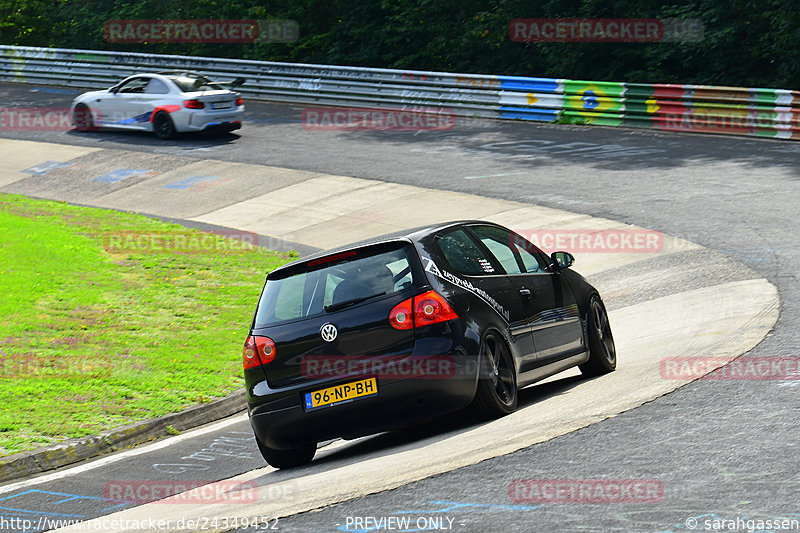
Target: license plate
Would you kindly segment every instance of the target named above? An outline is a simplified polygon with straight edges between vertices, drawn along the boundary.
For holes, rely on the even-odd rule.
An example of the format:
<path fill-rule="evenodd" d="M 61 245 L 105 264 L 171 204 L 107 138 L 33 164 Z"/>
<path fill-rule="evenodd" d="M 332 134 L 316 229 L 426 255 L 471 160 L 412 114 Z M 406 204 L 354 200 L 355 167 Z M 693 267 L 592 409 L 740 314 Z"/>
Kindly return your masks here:
<path fill-rule="evenodd" d="M 322 407 L 336 405 L 342 403 L 347 403 L 356 399 L 377 395 L 378 394 L 376 377 L 362 380 L 315 391 L 305 394 L 305 410 L 312 410 Z"/>
<path fill-rule="evenodd" d="M 227 102 L 223 102 L 219 103 L 213 103 L 212 106 L 215 109 L 226 109 L 231 107 L 231 103 Z"/>

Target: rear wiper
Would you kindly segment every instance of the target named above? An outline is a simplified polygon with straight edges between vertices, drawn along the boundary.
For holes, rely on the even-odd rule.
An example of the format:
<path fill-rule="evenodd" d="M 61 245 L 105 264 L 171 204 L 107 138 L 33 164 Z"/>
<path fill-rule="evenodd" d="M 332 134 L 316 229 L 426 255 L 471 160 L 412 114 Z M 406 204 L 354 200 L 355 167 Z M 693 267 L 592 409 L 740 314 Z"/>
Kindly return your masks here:
<path fill-rule="evenodd" d="M 374 297 L 381 296 L 386 294 L 386 292 L 381 292 L 369 296 L 357 298 L 325 306 L 324 305 L 325 312 L 332 312 L 364 301 Z"/>

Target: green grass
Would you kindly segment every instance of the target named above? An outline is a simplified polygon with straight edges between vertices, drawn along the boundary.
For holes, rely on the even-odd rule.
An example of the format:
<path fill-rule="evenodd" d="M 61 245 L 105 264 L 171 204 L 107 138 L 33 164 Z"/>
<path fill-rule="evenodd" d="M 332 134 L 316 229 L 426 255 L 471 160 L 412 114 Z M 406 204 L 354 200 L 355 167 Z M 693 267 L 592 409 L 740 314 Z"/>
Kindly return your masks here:
<path fill-rule="evenodd" d="M 223 396 L 242 386 L 241 350 L 266 273 L 291 259 L 295 254 L 281 254 L 137 215 L 0 194 L 0 445 L 1 456 L 176 411 Z M 181 244 L 177 249 L 163 250 L 165 243 Z"/>

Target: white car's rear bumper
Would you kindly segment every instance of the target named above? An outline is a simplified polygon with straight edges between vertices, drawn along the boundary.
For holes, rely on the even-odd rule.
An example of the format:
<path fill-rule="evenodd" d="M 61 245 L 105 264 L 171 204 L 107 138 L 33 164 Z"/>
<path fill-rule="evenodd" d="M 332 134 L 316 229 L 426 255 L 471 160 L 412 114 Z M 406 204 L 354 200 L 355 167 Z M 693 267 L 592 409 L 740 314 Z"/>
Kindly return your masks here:
<path fill-rule="evenodd" d="M 180 114 L 185 116 L 179 117 L 173 117 L 177 131 L 200 131 L 215 127 L 233 129 L 238 129 L 241 125 L 244 115 L 244 110 L 243 105 L 239 107 L 225 110 L 182 110 Z"/>

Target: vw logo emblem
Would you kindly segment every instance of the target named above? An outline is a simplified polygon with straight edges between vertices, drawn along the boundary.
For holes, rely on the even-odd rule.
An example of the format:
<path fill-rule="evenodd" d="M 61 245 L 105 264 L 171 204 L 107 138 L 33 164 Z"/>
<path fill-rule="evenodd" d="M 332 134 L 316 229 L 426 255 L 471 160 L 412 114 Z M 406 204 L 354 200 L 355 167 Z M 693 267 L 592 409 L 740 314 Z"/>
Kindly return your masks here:
<path fill-rule="evenodd" d="M 322 339 L 327 342 L 333 342 L 337 338 L 338 332 L 337 328 L 331 323 L 325 323 L 320 329 L 320 334 Z"/>

